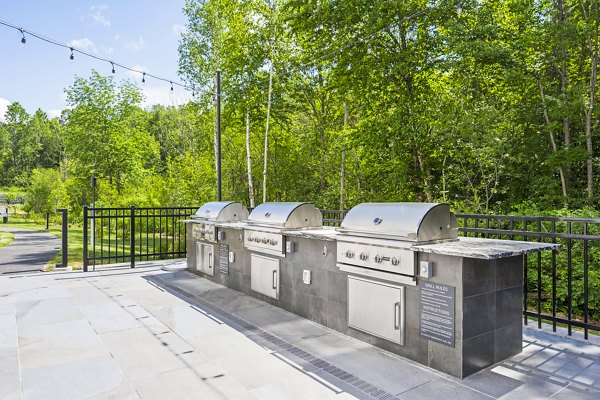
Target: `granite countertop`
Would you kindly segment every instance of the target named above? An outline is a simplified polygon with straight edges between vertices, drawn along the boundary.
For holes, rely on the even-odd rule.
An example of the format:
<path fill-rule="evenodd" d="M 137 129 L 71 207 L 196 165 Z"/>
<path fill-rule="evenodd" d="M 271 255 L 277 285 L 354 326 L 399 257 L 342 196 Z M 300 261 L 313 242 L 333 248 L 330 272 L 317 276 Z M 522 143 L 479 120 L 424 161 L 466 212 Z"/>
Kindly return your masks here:
<path fill-rule="evenodd" d="M 461 237 L 458 241 L 419 245 L 415 245 L 411 247 L 412 250 L 429 253 L 462 257 L 485 259 L 497 259 L 548 250 L 556 250 L 560 248 L 559 244 L 528 242 L 507 240 L 488 239 Z"/>
<path fill-rule="evenodd" d="M 323 240 L 327 240 L 331 241 L 335 240 L 338 233 L 333 227 L 324 227 L 321 229 L 311 229 L 295 230 L 291 230 L 283 231 L 284 234 L 289 237 L 301 237 L 305 238 Z"/>

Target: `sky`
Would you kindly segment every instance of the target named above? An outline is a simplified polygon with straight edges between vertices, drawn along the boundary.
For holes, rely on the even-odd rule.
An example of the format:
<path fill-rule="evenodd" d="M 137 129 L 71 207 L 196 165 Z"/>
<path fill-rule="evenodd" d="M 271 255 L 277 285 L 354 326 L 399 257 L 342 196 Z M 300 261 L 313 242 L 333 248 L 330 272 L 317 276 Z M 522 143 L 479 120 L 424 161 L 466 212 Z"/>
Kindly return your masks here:
<path fill-rule="evenodd" d="M 67 0 L 31 0 L 13 1 L 3 0 L 0 9 L 0 20 L 62 43 L 88 52 L 126 66 L 177 82 L 184 83 L 178 75 L 178 44 L 187 20 L 183 12 L 184 0 L 101 0 L 97 1 Z M 75 52 L 73 61 L 69 60 L 70 50 L 53 45 L 25 34 L 27 40 L 24 46 L 21 42 L 22 35 L 18 30 L 0 25 L 0 120 L 3 120 L 7 105 L 17 101 L 32 115 L 39 107 L 51 117 L 58 116 L 67 105 L 64 89 L 72 85 L 76 76 L 89 78 L 93 69 L 104 75 L 111 75 L 111 63 L 99 61 Z M 172 93 L 169 83 L 146 77 L 146 83 L 141 82 L 142 76 L 116 67 L 115 80 L 128 79 L 138 83 L 145 97 L 144 106 L 155 104 L 178 105 L 186 102 L 192 95 L 176 85 Z"/>

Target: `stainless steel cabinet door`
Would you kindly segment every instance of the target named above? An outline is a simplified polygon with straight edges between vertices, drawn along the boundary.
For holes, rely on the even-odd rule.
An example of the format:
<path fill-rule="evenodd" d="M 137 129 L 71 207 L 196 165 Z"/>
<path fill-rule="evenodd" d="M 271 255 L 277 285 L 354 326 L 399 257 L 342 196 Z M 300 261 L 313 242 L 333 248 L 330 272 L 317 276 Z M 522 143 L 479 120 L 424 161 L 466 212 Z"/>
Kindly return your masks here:
<path fill-rule="evenodd" d="M 198 271 L 214 277 L 214 246 L 209 244 L 197 243 L 196 252 L 196 268 Z"/>
<path fill-rule="evenodd" d="M 350 276 L 348 276 L 348 326 L 402 345 L 404 344 L 404 287 L 391 285 Z"/>
<path fill-rule="evenodd" d="M 255 254 L 251 254 L 251 290 L 265 295 L 278 300 L 279 294 L 279 276 L 280 260 Z"/>

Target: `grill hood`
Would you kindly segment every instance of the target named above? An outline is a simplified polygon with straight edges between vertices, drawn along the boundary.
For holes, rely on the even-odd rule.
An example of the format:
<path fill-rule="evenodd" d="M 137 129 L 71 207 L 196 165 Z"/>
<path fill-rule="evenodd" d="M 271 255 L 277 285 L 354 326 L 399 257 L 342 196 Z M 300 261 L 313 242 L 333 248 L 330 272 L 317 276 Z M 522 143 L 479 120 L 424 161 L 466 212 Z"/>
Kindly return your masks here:
<path fill-rule="evenodd" d="M 354 207 L 349 211 L 338 229 L 339 232 L 345 235 L 390 239 L 422 243 L 457 239 L 457 221 L 448 204 L 440 203 L 364 203 Z"/>
<path fill-rule="evenodd" d="M 259 205 L 251 212 L 246 222 L 251 225 L 265 226 L 277 228 L 293 229 L 314 228 L 318 228 L 322 227 L 322 217 L 321 213 L 312 203 L 304 202 L 268 202 Z"/>
<path fill-rule="evenodd" d="M 240 203 L 231 201 L 227 202 L 209 202 L 202 205 L 192 217 L 194 220 L 198 220 L 204 222 L 238 222 L 248 218 L 249 213 L 246 207 Z"/>

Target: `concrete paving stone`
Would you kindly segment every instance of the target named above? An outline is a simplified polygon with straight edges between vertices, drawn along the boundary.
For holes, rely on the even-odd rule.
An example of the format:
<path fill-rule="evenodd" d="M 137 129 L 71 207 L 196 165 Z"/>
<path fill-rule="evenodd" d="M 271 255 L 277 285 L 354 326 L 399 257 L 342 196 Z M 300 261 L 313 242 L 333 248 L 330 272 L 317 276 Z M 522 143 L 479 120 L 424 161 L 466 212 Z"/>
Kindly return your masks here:
<path fill-rule="evenodd" d="M 258 399 L 263 400 L 293 399 L 295 400 L 312 400 L 317 399 L 321 400 L 346 399 L 355 399 L 355 397 L 326 382 L 316 385 L 310 381 L 315 379 L 307 375 L 295 377 L 267 384 L 249 391 Z"/>
<path fill-rule="evenodd" d="M 278 323 L 271 323 L 268 328 L 270 333 L 288 342 L 293 344 L 298 342 L 331 334 L 332 331 L 309 320 L 292 316 L 293 318 L 288 320 L 284 320 Z"/>
<path fill-rule="evenodd" d="M 134 302 L 125 305 L 116 301 L 112 302 L 81 307 L 82 312 L 89 321 L 97 333 L 102 333 L 113 332 L 146 326 L 155 325 L 162 325 L 160 322 L 144 309 Z"/>
<path fill-rule="evenodd" d="M 90 397 L 86 397 L 86 400 L 139 400 L 141 399 L 139 395 L 133 387 L 131 383 L 125 383 L 120 386 L 97 395 L 94 395 Z"/>
<path fill-rule="evenodd" d="M 80 310 L 70 297 L 64 298 L 52 298 L 43 300 L 16 302 L 15 304 L 17 323 L 19 328 L 24 327 L 74 320 L 84 318 Z"/>
<path fill-rule="evenodd" d="M 0 349 L 8 347 L 16 347 L 18 343 L 17 338 L 17 328 L 16 321 L 14 313 L 12 314 L 0 314 Z"/>
<path fill-rule="evenodd" d="M 249 390 L 255 389 L 262 386 L 303 376 L 309 379 L 303 372 L 296 369 L 290 365 L 283 362 L 274 355 L 265 352 L 260 354 L 256 354 L 246 358 L 242 358 L 234 362 L 221 360 L 215 362 L 217 365 L 222 366 L 226 374 L 232 377 L 244 387 Z"/>
<path fill-rule="evenodd" d="M 6 302 L 4 303 L 0 303 L 0 316 L 2 315 L 9 314 L 14 315 L 15 310 L 14 306 L 14 302 Z"/>
<path fill-rule="evenodd" d="M 567 386 L 552 396 L 552 399 L 561 400 L 596 400 L 600 398 L 600 391 L 594 390 L 588 390 L 572 387 L 574 386 Z"/>
<path fill-rule="evenodd" d="M 503 375 L 503 374 L 486 369 L 468 377 L 461 382 L 463 385 L 496 398 L 500 397 L 508 393 L 522 385 L 523 382 L 508 376 Z"/>
<path fill-rule="evenodd" d="M 111 297 L 91 286 L 86 284 L 85 286 L 70 287 L 69 292 L 75 302 L 81 307 L 90 306 L 108 303 L 115 301 Z"/>
<path fill-rule="evenodd" d="M 189 303 L 166 291 L 162 291 L 149 284 L 142 289 L 138 289 L 127 293 L 127 298 L 135 299 L 140 305 L 149 310 L 156 308 L 159 308 L 167 306 L 189 305 Z"/>
<path fill-rule="evenodd" d="M 235 315 L 263 329 L 270 331 L 278 326 L 286 324 L 302 318 L 278 308 L 269 305 L 264 303 L 259 307 L 241 310 L 235 313 Z"/>
<path fill-rule="evenodd" d="M 597 361 L 592 364 L 583 370 L 576 376 L 572 379 L 574 382 L 582 384 L 587 386 L 596 388 L 596 389 L 600 390 L 600 361 Z"/>
<path fill-rule="evenodd" d="M 245 296 L 240 296 L 240 293 L 228 288 L 214 288 L 201 294 L 202 299 L 227 312 L 236 314 L 242 311 L 253 309 L 260 307 L 264 304 L 253 298 Z"/>
<path fill-rule="evenodd" d="M 483 399 L 490 400 L 490 396 L 461 385 L 454 381 L 441 378 L 437 379 L 402 393 L 395 394 L 399 400 L 406 399 L 433 400 L 437 400 L 441 399 L 448 400 L 476 400 Z"/>
<path fill-rule="evenodd" d="M 19 399 L 21 398 L 21 383 L 19 362 L 18 347 L 9 347 L 7 348 L 0 348 L 0 400 Z"/>
<path fill-rule="evenodd" d="M 63 285 L 59 283 L 50 281 L 50 282 L 37 279 L 36 280 L 22 281 L 14 286 L 15 302 L 46 300 L 52 299 L 69 297 L 70 295 L 68 289 Z"/>
<path fill-rule="evenodd" d="M 523 384 L 511 391 L 498 398 L 505 400 L 509 399 L 538 399 L 550 397 L 561 390 L 569 384 L 566 381 L 554 378 L 549 378 L 542 375 L 532 374 L 525 370 L 521 371 L 507 365 L 509 363 L 504 363 L 504 365 L 498 365 L 491 370 L 506 377 L 512 378 L 523 383 Z"/>
<path fill-rule="evenodd" d="M 167 371 L 187 367 L 206 362 L 208 360 L 181 338 L 161 324 L 161 325 L 146 326 L 138 328 L 100 334 L 101 338 L 110 352 L 115 358 L 125 373 L 130 377 L 134 379 Z"/>
<path fill-rule="evenodd" d="M 203 313 L 189 304 L 185 305 L 181 305 L 158 308 L 151 310 L 153 316 L 163 323 L 185 340 L 193 339 L 199 337 L 216 333 L 220 333 L 222 330 L 221 323 Z"/>
<path fill-rule="evenodd" d="M 255 343 L 242 334 L 226 326 L 222 326 L 222 331 L 197 338 L 188 341 L 195 349 L 207 359 L 217 362 L 217 361 L 225 363 L 230 361 L 235 363 L 241 360 L 247 360 L 258 354 L 265 354 L 270 351 Z"/>
<path fill-rule="evenodd" d="M 4 290 L 5 291 L 0 290 L 0 305 L 14 304 L 15 300 L 14 294 L 12 288 L 8 288 Z"/>
<path fill-rule="evenodd" d="M 74 362 L 61 364 L 60 367 L 52 368 L 42 367 L 22 370 L 22 383 L 23 399 L 28 400 L 67 399 L 71 400 L 89 398 L 95 396 L 100 396 L 122 388 L 128 382 L 115 360 L 109 356 L 89 358 Z"/>
<path fill-rule="evenodd" d="M 565 378 L 574 378 L 584 371 L 584 370 L 592 365 L 594 361 L 587 358 L 579 357 L 571 353 L 560 353 L 539 367 L 538 370 L 554 375 Z"/>
<path fill-rule="evenodd" d="M 22 368 L 57 367 L 63 364 L 94 357 L 108 356 L 109 354 L 102 341 L 96 334 L 87 320 L 82 319 L 51 324 L 30 326 L 19 329 L 18 335 L 19 339 L 20 360 Z"/>
<path fill-rule="evenodd" d="M 136 379 L 132 383 L 142 399 L 147 400 L 181 399 L 218 400 L 232 399 L 241 400 L 257 400 L 240 383 L 217 366 L 211 363 L 206 363 L 187 368 L 177 369 Z"/>

